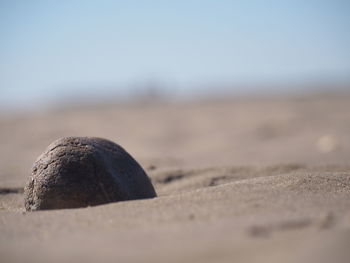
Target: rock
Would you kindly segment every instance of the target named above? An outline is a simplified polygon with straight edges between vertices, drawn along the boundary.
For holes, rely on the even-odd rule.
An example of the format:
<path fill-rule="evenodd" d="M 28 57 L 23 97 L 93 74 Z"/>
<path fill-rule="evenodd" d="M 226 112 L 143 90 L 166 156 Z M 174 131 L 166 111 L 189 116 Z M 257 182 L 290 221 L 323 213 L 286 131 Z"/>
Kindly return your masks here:
<path fill-rule="evenodd" d="M 100 138 L 78 137 L 66 137 L 53 142 L 37 160 L 34 164 L 31 176 L 25 190 L 25 206 L 26 210 L 36 210 L 53 209 L 74 208 L 92 206 L 113 202 L 157 197 L 156 193 L 152 184 L 147 175 L 138 163 L 120 146 L 108 140 Z"/>
<path fill-rule="evenodd" d="M 320 137 L 317 142 L 316 145 L 319 151 L 324 154 L 333 152 L 339 148 L 339 142 L 336 136 L 328 134 L 327 134 Z"/>

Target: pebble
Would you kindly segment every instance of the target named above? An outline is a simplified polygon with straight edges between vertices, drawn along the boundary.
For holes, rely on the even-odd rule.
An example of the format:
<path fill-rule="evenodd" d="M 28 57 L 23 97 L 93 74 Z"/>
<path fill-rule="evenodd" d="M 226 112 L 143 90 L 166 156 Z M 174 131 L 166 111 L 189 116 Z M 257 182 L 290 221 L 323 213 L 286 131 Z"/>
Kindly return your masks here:
<path fill-rule="evenodd" d="M 102 138 L 86 137 L 65 137 L 54 142 L 41 154 L 33 165 L 32 172 L 25 190 L 25 207 L 27 211 L 37 210 L 54 209 L 74 208 L 92 206 L 113 202 L 150 198 L 157 196 L 154 188 L 146 173 L 133 157 L 129 154 L 120 146 L 111 141 Z"/>
<path fill-rule="evenodd" d="M 339 142 L 336 136 L 328 134 L 322 136 L 317 140 L 317 144 L 316 144 L 319 151 L 319 152 L 324 153 L 324 154 L 333 152 L 339 148 Z"/>

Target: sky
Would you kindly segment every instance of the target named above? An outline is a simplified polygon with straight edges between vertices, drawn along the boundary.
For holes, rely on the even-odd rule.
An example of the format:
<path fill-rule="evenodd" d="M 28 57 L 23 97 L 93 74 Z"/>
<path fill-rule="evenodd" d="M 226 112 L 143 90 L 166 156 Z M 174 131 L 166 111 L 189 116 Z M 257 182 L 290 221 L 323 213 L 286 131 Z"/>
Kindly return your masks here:
<path fill-rule="evenodd" d="M 125 96 L 139 92 L 140 87 L 157 86 L 182 94 L 195 94 L 224 85 L 237 89 L 245 83 L 259 89 L 265 89 L 267 83 L 294 83 L 350 80 L 350 1 L 343 0 L 239 1 L 204 1 L 183 0 L 171 1 L 108 1 L 104 0 L 32 1 L 0 0 L 0 108 L 43 104 L 70 97 Z"/>

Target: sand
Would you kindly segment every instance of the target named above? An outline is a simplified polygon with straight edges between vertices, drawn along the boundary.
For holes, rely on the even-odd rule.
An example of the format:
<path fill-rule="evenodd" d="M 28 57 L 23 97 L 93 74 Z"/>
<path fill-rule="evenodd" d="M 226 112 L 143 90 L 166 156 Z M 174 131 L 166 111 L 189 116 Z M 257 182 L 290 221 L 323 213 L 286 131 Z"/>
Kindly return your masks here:
<path fill-rule="evenodd" d="M 222 100 L 214 100 L 179 102 L 165 102 L 160 101 L 73 107 L 0 117 L 0 262 L 246 262 L 349 262 L 350 228 L 350 94 L 295 97 L 229 98 Z M 86 208 L 31 212 L 24 212 L 23 191 L 32 163 L 48 144 L 58 137 L 69 136 L 98 136 L 112 140 L 122 145 L 145 169 L 152 180 L 158 194 L 158 198 L 143 200 L 122 202 Z"/>

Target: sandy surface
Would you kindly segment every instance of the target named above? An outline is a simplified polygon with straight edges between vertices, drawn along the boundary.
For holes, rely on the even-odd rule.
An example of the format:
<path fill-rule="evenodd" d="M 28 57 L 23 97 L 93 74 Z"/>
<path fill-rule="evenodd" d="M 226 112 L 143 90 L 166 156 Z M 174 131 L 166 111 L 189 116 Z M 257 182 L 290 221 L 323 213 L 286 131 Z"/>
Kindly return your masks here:
<path fill-rule="evenodd" d="M 240 98 L 195 102 L 168 103 L 164 102 L 140 103 L 72 108 L 0 117 L 0 262 L 66 262 L 70 261 L 95 262 L 348 262 L 350 238 L 350 95 L 333 95 L 292 98 Z M 33 161 L 55 139 L 69 135 L 105 137 L 119 143 L 140 162 L 152 180 L 160 197 L 153 199 L 115 203 L 90 208 L 33 212 L 23 212 L 23 189 Z"/>

